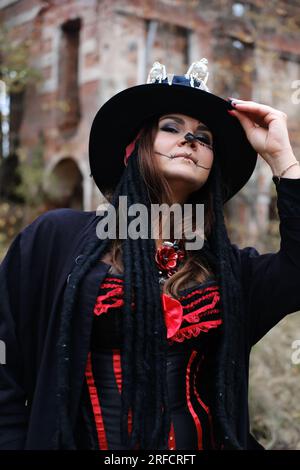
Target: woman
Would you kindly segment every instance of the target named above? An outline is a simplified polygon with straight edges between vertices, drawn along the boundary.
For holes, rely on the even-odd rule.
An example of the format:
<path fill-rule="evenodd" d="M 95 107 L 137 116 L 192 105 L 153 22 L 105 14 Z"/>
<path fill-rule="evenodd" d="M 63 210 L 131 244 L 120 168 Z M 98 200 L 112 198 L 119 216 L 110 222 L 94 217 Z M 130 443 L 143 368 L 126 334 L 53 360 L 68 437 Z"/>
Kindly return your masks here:
<path fill-rule="evenodd" d="M 284 316 L 300 309 L 297 280 L 300 266 L 300 169 L 290 144 L 284 113 L 262 104 L 239 100 L 226 101 L 210 93 L 207 87 L 207 61 L 203 59 L 192 65 L 185 76 L 168 75 L 161 64 L 155 63 L 149 75 L 148 84 L 130 88 L 114 96 L 98 111 L 92 126 L 90 138 L 90 166 L 95 182 L 114 208 L 121 213 L 119 196 L 127 196 L 127 209 L 138 203 L 147 208 L 147 223 L 153 203 L 192 205 L 191 228 L 199 234 L 195 209 L 198 203 L 204 203 L 203 246 L 199 249 L 186 248 L 186 233 L 180 230 L 180 237 L 164 237 L 163 219 L 157 218 L 158 234 L 154 239 L 148 223 L 146 237 L 134 238 L 129 236 L 99 237 L 99 224 L 106 216 L 64 209 L 44 214 L 16 237 L 1 267 L 1 338 L 7 346 L 7 364 L 1 368 L 0 412 L 1 449 L 241 449 L 262 448 L 250 434 L 247 397 L 250 348 Z M 253 248 L 240 249 L 229 242 L 224 222 L 222 205 L 244 186 L 254 170 L 257 152 L 271 166 L 277 190 L 280 221 L 281 247 L 278 253 L 261 255 Z M 128 210 L 127 228 L 134 219 Z M 174 233 L 178 221 L 170 217 Z"/>

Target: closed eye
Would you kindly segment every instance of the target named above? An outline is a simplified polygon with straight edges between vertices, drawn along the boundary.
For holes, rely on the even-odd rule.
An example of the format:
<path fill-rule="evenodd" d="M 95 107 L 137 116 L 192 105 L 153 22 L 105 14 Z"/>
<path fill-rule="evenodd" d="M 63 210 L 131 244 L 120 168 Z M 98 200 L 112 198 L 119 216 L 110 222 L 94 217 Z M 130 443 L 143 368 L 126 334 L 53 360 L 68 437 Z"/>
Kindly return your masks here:
<path fill-rule="evenodd" d="M 162 129 L 160 130 L 163 130 L 169 132 L 178 133 L 178 130 L 174 128 L 168 126 L 164 126 L 160 128 Z"/>
<path fill-rule="evenodd" d="M 197 134 L 196 136 L 197 140 L 201 141 L 209 145 L 211 145 L 211 141 L 209 136 L 205 134 Z M 168 132 L 174 133 L 178 133 L 179 131 L 175 128 L 168 126 L 163 126 L 159 129 Z"/>
<path fill-rule="evenodd" d="M 197 135 L 196 138 L 197 136 L 197 140 L 204 142 L 210 145 L 211 145 L 211 143 L 210 139 L 207 135 L 203 134 L 201 135 Z"/>

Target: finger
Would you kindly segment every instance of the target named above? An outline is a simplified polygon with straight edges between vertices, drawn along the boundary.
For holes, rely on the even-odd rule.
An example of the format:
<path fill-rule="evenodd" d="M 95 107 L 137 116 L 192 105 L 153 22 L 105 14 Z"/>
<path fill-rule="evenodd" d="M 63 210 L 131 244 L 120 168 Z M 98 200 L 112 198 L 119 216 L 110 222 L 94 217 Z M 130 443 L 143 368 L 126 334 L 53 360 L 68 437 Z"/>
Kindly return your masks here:
<path fill-rule="evenodd" d="M 233 100 L 231 103 L 233 107 L 241 111 L 245 111 L 249 114 L 255 114 L 261 118 L 267 124 L 273 120 L 273 119 L 281 117 L 282 118 L 286 118 L 286 114 L 267 105 L 256 103 L 251 101 Z"/>
<path fill-rule="evenodd" d="M 239 110 L 239 112 L 236 108 L 234 111 L 238 113 L 239 113 L 239 115 L 245 116 L 253 122 L 254 127 L 261 127 L 265 129 L 268 129 L 268 125 L 263 118 L 257 116 L 252 113 L 252 114 L 242 110 Z"/>
<path fill-rule="evenodd" d="M 238 104 L 252 105 L 258 107 L 266 109 L 275 111 L 280 112 L 280 111 L 275 109 L 270 106 L 265 104 L 252 101 L 248 100 L 242 100 L 237 98 L 233 98 L 229 97 L 228 99 L 232 102 Z"/>

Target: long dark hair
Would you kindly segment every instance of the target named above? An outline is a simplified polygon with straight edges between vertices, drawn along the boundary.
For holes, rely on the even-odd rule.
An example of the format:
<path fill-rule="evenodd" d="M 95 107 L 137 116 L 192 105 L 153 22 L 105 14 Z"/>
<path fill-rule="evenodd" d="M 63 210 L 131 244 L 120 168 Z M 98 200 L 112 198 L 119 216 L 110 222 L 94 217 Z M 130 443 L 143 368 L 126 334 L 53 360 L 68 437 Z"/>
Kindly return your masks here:
<path fill-rule="evenodd" d="M 166 333 L 160 297 L 161 293 L 155 261 L 155 240 L 151 239 L 149 222 L 149 238 L 133 240 L 129 238 L 122 240 L 121 248 L 124 267 L 124 304 L 122 320 L 122 394 L 121 433 L 123 441 L 128 448 L 155 449 L 167 448 L 168 436 L 170 425 L 170 412 L 168 402 L 166 365 L 167 349 Z M 215 154 L 214 163 L 205 190 L 210 194 L 212 206 L 213 222 L 207 235 L 211 251 L 202 254 L 214 270 L 220 287 L 224 330 L 224 337 L 233 320 L 239 322 L 241 306 L 241 287 L 239 283 L 238 265 L 233 253 L 224 222 L 223 209 L 224 191 L 218 161 Z M 75 266 L 65 290 L 58 343 L 58 379 L 57 394 L 59 410 L 55 447 L 62 449 L 75 448 L 73 432 L 71 428 L 68 406 L 70 380 L 70 336 L 73 310 L 79 284 L 82 278 L 101 258 L 111 247 L 111 240 L 95 240 L 86 246 L 84 261 L 81 265 Z M 232 334 L 229 344 L 224 338 L 220 343 L 215 378 L 215 413 L 224 441 L 224 446 L 231 448 L 239 448 L 233 429 L 235 418 L 232 397 L 228 390 L 228 382 L 233 384 L 239 371 L 239 367 L 227 367 L 232 354 L 230 343 L 239 341 L 239 333 L 237 328 Z M 138 202 L 149 208 L 160 186 L 149 186 L 142 175 L 138 154 L 139 146 L 138 142 L 119 183 L 112 196 L 111 203 L 117 208 L 119 195 L 126 195 L 128 206 Z M 199 194 L 193 193 L 193 201 L 201 202 L 204 192 L 200 190 Z M 128 414 L 132 412 L 132 433 L 128 435 Z M 144 143 L 148 149 L 147 139 L 154 137 L 146 131 Z M 134 315 L 131 305 L 135 302 Z M 128 216 L 128 224 L 132 220 Z"/>

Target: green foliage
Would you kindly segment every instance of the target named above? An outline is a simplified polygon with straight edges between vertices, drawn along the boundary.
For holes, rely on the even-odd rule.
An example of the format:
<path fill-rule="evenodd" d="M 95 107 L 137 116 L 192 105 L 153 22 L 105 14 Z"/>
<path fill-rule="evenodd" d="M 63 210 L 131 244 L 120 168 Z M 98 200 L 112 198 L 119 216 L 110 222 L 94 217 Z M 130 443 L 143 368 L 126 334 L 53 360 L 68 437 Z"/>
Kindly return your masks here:
<path fill-rule="evenodd" d="M 12 239 L 18 232 L 20 230 L 23 218 L 23 211 L 20 205 L 13 203 L 5 201 L 0 201 L 0 262 L 5 254 Z"/>
<path fill-rule="evenodd" d="M 43 159 L 44 145 L 43 139 L 40 137 L 38 144 L 29 151 L 21 146 L 18 150 L 19 161 L 18 172 L 21 182 L 15 189 L 15 194 L 23 200 L 26 205 L 33 207 L 39 207 L 44 201 L 43 181 L 44 167 Z"/>
<path fill-rule="evenodd" d="M 38 81 L 42 80 L 42 76 L 39 70 L 29 65 L 30 49 L 32 42 L 30 39 L 20 42 L 16 42 L 10 37 L 10 33 L 8 29 L 2 25 L 0 28 L 0 79 L 4 81 L 7 89 L 7 93 L 16 93 L 20 92 L 30 83 L 35 83 Z"/>

